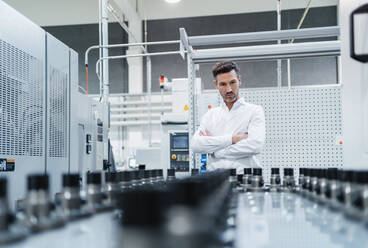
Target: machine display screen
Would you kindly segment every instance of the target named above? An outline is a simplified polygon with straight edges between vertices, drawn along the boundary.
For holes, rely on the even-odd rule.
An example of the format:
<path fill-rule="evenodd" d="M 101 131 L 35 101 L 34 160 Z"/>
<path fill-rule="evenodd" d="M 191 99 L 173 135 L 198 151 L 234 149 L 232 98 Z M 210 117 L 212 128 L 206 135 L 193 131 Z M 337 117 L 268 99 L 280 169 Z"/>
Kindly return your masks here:
<path fill-rule="evenodd" d="M 187 135 L 178 135 L 176 136 L 172 136 L 172 148 L 175 149 L 187 149 L 189 148 L 189 144 L 188 137 Z"/>

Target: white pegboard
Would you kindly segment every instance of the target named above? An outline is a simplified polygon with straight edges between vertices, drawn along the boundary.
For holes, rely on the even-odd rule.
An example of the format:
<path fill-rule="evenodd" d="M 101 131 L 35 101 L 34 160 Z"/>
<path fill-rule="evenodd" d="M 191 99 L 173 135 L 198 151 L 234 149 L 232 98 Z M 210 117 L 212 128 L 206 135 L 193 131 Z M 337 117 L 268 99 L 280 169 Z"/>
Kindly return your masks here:
<path fill-rule="evenodd" d="M 239 94 L 248 102 L 260 105 L 264 108 L 266 121 L 266 143 L 263 151 L 260 155 L 260 159 L 264 168 L 264 173 L 266 180 L 268 180 L 271 166 L 280 168 L 289 167 L 299 168 L 300 167 L 342 167 L 343 163 L 343 153 L 342 146 L 339 142 L 342 132 L 341 89 L 339 85 L 328 85 L 326 86 L 307 86 L 287 88 L 264 88 L 242 89 Z M 215 100 L 216 98 L 219 106 L 221 100 L 219 95 L 215 90 L 204 94 L 198 98 L 197 107 L 196 126 L 199 125 L 199 121 L 203 115 L 207 111 L 206 107 L 210 104 L 214 107 Z M 294 170 L 297 177 L 298 175 L 298 170 Z"/>

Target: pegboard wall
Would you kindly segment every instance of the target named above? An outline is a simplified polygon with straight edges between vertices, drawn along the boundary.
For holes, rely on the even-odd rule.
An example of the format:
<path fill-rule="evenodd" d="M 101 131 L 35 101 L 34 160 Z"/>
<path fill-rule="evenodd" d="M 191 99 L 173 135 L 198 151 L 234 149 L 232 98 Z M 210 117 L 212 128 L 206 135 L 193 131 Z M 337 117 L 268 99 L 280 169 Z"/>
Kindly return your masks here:
<path fill-rule="evenodd" d="M 329 85 L 327 86 L 309 86 L 286 88 L 264 88 L 242 89 L 239 94 L 248 102 L 260 105 L 264 108 L 266 123 L 266 142 L 263 152 L 259 155 L 264 171 L 266 181 L 269 179 L 271 167 L 276 167 L 280 168 L 289 167 L 295 168 L 295 175 L 298 176 L 298 167 L 342 167 L 343 163 L 343 150 L 340 141 L 342 134 L 341 89 L 339 85 Z M 211 91 L 203 94 L 197 97 L 196 127 L 198 126 L 201 118 L 208 109 L 209 105 L 213 107 L 219 106 L 221 102 L 221 96 L 215 91 Z"/>

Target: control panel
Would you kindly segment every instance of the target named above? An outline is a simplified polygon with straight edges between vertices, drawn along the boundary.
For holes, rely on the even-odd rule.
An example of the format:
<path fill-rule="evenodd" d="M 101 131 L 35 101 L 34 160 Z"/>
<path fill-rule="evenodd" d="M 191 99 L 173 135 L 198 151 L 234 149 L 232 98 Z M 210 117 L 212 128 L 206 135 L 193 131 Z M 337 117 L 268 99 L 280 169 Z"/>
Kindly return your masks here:
<path fill-rule="evenodd" d="M 173 169 L 178 172 L 189 172 L 189 139 L 188 132 L 172 132 L 174 133 L 170 133 L 170 168 Z"/>

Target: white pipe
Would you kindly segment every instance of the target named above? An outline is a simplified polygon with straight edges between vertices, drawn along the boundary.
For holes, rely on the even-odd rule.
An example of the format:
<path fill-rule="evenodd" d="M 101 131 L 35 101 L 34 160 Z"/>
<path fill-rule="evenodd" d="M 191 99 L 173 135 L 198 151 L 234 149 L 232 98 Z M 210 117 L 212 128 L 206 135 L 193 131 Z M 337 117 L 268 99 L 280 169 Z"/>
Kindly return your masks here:
<path fill-rule="evenodd" d="M 290 91 L 291 88 L 291 76 L 290 63 L 290 59 L 287 59 L 287 71 L 288 81 L 287 79 L 288 83 L 288 87 Z"/>
<path fill-rule="evenodd" d="M 148 133 L 149 147 L 153 146 L 152 145 L 152 88 L 152 75 L 151 70 L 152 68 L 151 59 L 149 55 L 146 60 L 146 64 L 147 82 L 148 104 L 149 111 L 148 114 L 149 124 L 148 129 Z M 144 41 L 147 42 L 148 33 L 147 32 L 147 19 L 145 19 L 144 24 Z M 147 45 L 146 44 L 145 49 L 146 53 L 148 53 Z"/>
<path fill-rule="evenodd" d="M 102 52 L 102 0 L 99 0 L 99 58 L 103 57 Z M 99 76 L 99 90 L 100 100 L 102 97 L 102 80 Z M 100 66 L 99 71 L 102 71 L 102 64 L 98 65 Z"/>
<path fill-rule="evenodd" d="M 102 0 L 102 45 L 108 45 L 108 9 L 107 11 L 108 4 L 108 0 Z M 103 82 L 103 97 L 105 104 L 108 104 L 109 98 L 109 67 L 108 60 L 104 60 L 102 68 L 103 68 L 102 80 Z M 102 53 L 103 57 L 108 57 L 108 49 L 104 47 Z"/>
<path fill-rule="evenodd" d="M 147 42 L 129 43 L 119 44 L 105 45 L 107 46 L 99 45 L 95 45 L 88 48 L 85 53 L 85 65 L 88 66 L 88 60 L 89 52 L 94 49 L 105 48 L 118 48 L 123 47 L 140 46 L 144 45 L 148 46 L 153 45 L 160 45 L 175 44 L 179 44 L 180 42 L 180 40 L 173 40 L 171 41 L 165 41 L 151 42 Z"/>
<path fill-rule="evenodd" d="M 117 56 L 103 57 L 97 60 L 96 65 L 96 73 L 99 78 L 99 73 L 98 66 L 100 62 L 100 61 L 105 60 L 116 59 L 120 59 L 136 57 L 143 57 L 156 56 L 167 55 L 180 54 L 180 51 L 170 51 L 166 52 L 162 52 L 152 53 L 140 54 L 122 55 Z"/>
<path fill-rule="evenodd" d="M 281 59 L 278 59 L 277 62 L 277 86 L 280 87 L 282 86 L 282 63 Z M 281 0 L 277 0 L 277 30 L 280 31 L 281 29 Z M 281 44 L 281 40 L 278 40 L 277 43 L 280 44 Z"/>

